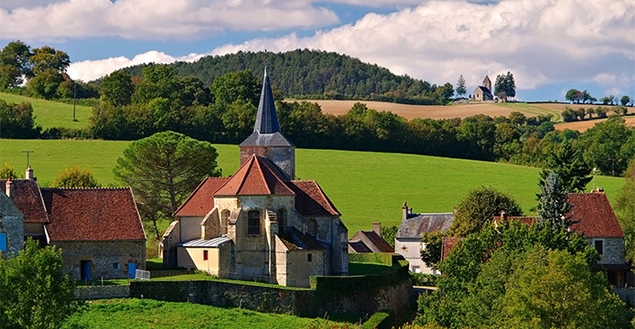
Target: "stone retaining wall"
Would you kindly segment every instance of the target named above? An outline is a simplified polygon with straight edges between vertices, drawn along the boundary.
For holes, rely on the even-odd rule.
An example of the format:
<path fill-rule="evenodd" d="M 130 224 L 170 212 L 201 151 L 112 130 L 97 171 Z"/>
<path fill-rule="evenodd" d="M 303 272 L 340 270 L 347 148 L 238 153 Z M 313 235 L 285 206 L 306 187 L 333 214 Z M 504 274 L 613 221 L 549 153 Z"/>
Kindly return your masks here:
<path fill-rule="evenodd" d="M 78 287 L 76 288 L 75 293 L 76 298 L 86 300 L 104 299 L 119 298 L 125 298 L 130 297 L 130 285 L 110 285 L 108 286 L 100 286 Z"/>

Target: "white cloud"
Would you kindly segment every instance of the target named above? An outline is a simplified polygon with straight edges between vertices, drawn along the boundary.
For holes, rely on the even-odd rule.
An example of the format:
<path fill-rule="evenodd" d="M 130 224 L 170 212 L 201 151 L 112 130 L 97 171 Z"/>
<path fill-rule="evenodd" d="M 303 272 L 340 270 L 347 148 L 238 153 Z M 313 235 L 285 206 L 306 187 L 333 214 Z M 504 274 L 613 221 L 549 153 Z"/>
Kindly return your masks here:
<path fill-rule="evenodd" d="M 158 51 L 149 51 L 138 55 L 131 59 L 123 56 L 110 58 L 99 60 L 89 60 L 72 63 L 68 68 L 67 72 L 71 78 L 86 81 L 94 80 L 109 74 L 117 70 L 125 67 L 148 63 L 166 64 L 181 61 L 194 62 L 206 54 L 190 54 L 186 56 L 178 57 L 174 57 Z"/>
<path fill-rule="evenodd" d="M 159 40 L 176 39 L 192 39 L 229 30 L 250 31 L 272 31 L 281 29 L 322 27 L 332 25 L 338 22 L 338 16 L 329 9 L 314 6 L 307 0 L 279 1 L 243 0 L 238 1 L 172 0 L 120 0 L 113 2 L 106 0 L 73 0 L 57 1 L 29 0 L 22 6 L 13 2 L 0 6 L 0 21 L 2 21 L 2 38 L 35 40 L 111 36 L 129 39 Z"/>
<path fill-rule="evenodd" d="M 369 13 L 356 22 L 328 30 L 318 31 L 313 36 L 301 37 L 294 33 L 276 38 L 257 38 L 238 44 L 227 44 L 211 51 L 216 55 L 245 51 L 286 51 L 299 48 L 318 49 L 342 53 L 386 67 L 398 74 L 406 74 L 435 83 L 456 82 L 460 74 L 466 78 L 469 91 L 482 81 L 484 75 L 489 74 L 491 78 L 508 71 L 513 72 L 519 90 L 538 88 L 546 84 L 570 81 L 594 82 L 609 92 L 617 90 L 632 95 L 635 84 L 635 32 L 635 3 L 631 0 L 605 0 L 589 1 L 567 0 L 504 0 L 485 4 L 462 1 L 426 1 L 414 8 L 406 8 L 387 15 Z M 114 59 L 77 63 L 72 66 L 81 77 L 86 76 L 90 62 L 100 67 L 103 73 L 118 68 L 119 62 Z M 242 6 L 245 1 L 233 1 L 235 5 Z M 126 65 L 131 65 L 136 59 L 126 60 Z M 340 0 L 351 4 L 357 0 Z M 379 0 L 372 3 L 384 3 Z M 299 1 L 296 6 L 303 6 Z"/>

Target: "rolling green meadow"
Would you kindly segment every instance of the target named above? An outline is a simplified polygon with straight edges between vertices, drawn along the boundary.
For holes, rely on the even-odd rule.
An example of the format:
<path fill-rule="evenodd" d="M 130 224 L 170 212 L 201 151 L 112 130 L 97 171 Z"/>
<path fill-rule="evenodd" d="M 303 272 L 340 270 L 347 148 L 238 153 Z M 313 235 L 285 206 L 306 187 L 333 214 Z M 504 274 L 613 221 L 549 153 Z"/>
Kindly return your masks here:
<path fill-rule="evenodd" d="M 113 300 L 100 300 L 89 302 L 88 308 L 85 312 L 76 314 L 67 321 L 63 328 L 146 328 L 351 328 L 357 326 L 347 323 L 339 323 L 322 319 L 316 319 L 304 318 L 288 315 L 262 313 L 236 308 L 224 308 L 188 303 L 164 302 L 152 300 L 126 299 L 117 299 Z"/>
<path fill-rule="evenodd" d="M 24 96 L 0 92 L 0 98 L 8 103 L 16 103 L 29 102 L 32 106 L 36 124 L 42 127 L 43 129 L 57 127 L 62 127 L 79 129 L 87 127 L 90 118 L 92 114 L 92 107 L 77 105 L 75 111 L 75 117 L 77 121 L 73 121 L 73 105 L 69 104 Z"/>
<path fill-rule="evenodd" d="M 316 180 L 341 213 L 350 235 L 361 229 L 370 230 L 372 222 L 380 222 L 384 225 L 399 225 L 401 218 L 401 208 L 404 201 L 416 212 L 451 212 L 461 199 L 472 189 L 482 185 L 490 185 L 513 196 L 521 204 L 526 214 L 531 214 L 530 209 L 536 205 L 535 195 L 538 191 L 538 177 L 539 169 L 535 168 L 499 163 L 405 154 L 303 149 L 297 149 L 296 154 L 296 173 L 299 179 L 309 179 Z M 0 163 L 12 164 L 21 175 L 26 165 L 26 155 L 21 151 L 32 150 L 31 165 L 41 185 L 46 186 L 63 168 L 77 165 L 89 169 L 103 186 L 119 186 L 112 174 L 117 159 L 131 142 L 124 141 L 74 140 L 4 140 L 0 141 Z M 239 168 L 239 150 L 237 146 L 215 144 L 219 154 L 218 161 L 224 176 L 229 176 Z M 624 181 L 620 178 L 599 176 L 595 180 L 595 185 L 604 188 L 609 198 L 613 200 Z"/>

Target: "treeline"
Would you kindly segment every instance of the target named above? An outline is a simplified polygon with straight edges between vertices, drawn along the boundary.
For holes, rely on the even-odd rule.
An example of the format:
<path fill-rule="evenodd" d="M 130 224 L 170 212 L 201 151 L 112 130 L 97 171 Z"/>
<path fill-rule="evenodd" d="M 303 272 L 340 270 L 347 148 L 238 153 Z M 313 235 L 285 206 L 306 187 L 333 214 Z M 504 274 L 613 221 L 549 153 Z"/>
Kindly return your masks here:
<path fill-rule="evenodd" d="M 171 65 L 181 77 L 190 76 L 197 77 L 207 86 L 211 85 L 215 79 L 228 73 L 248 69 L 254 72 L 263 72 L 265 65 L 275 78 L 275 84 L 287 98 L 306 99 L 349 99 L 372 100 L 416 104 L 444 104 L 455 94 L 451 82 L 441 85 L 431 84 L 426 81 L 412 78 L 406 75 L 398 76 L 386 69 L 373 64 L 363 63 L 358 59 L 332 52 L 305 49 L 281 53 L 263 52 L 241 52 L 219 56 L 206 56 L 194 63 L 178 62 Z M 153 64 L 147 64 L 126 68 L 125 72 L 133 76 L 141 76 L 144 68 Z"/>

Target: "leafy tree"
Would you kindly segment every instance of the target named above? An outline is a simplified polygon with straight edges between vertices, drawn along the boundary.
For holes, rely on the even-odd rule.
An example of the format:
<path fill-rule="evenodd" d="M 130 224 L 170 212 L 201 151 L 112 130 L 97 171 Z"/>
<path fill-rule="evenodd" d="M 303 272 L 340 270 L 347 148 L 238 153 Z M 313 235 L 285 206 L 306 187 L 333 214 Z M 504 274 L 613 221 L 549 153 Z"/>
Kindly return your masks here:
<path fill-rule="evenodd" d="M 494 218 L 501 215 L 501 210 L 510 216 L 518 216 L 522 214 L 522 210 L 518 203 L 512 197 L 497 190 L 492 187 L 481 186 L 469 192 L 467 196 L 463 198 L 456 208 L 455 217 L 454 221 L 450 229 L 451 235 L 464 237 L 470 234 L 480 232 L 486 223 L 491 223 Z"/>
<path fill-rule="evenodd" d="M 64 80 L 63 75 L 56 70 L 51 68 L 40 72 L 27 82 L 27 86 L 34 94 L 42 96 L 46 99 L 50 99 L 54 98 L 57 94 L 58 89 L 60 85 Z"/>
<path fill-rule="evenodd" d="M 20 139 L 36 138 L 39 134 L 41 128 L 35 125 L 32 107 L 30 103 L 12 104 L 7 104 L 4 100 L 0 99 L 0 138 L 22 138 Z"/>
<path fill-rule="evenodd" d="M 584 192 L 588 183 L 592 180 L 592 175 L 590 177 L 591 169 L 584 161 L 582 157 L 582 153 L 579 148 L 574 148 L 571 140 L 566 140 L 555 150 L 550 150 L 547 156 L 546 164 L 546 168 L 541 171 L 540 176 L 540 181 L 539 185 L 543 186 L 549 173 L 553 172 L 560 178 L 563 188 L 572 193 L 580 192 Z"/>
<path fill-rule="evenodd" d="M 103 78 L 103 81 L 101 85 L 101 95 L 102 101 L 117 106 L 129 105 L 131 102 L 131 98 L 134 92 L 134 87 L 130 76 L 124 70 L 118 70 Z"/>
<path fill-rule="evenodd" d="M 32 73 L 36 76 L 49 70 L 53 70 L 58 73 L 65 72 L 67 67 L 70 65 L 70 58 L 67 53 L 55 49 L 47 46 L 33 49 L 32 54 L 28 59 L 32 66 Z"/>
<path fill-rule="evenodd" d="M 582 150 L 582 154 L 584 159 L 589 165 L 597 168 L 604 174 L 615 176 L 620 176 L 628 166 L 629 161 L 635 154 L 635 139 L 633 131 L 624 125 L 624 120 L 620 116 L 612 117 L 605 121 L 597 124 L 580 136 L 578 148 Z"/>
<path fill-rule="evenodd" d="M 566 93 L 565 98 L 566 99 L 574 103 L 578 103 L 582 101 L 584 98 L 584 93 L 576 89 L 571 89 Z"/>
<path fill-rule="evenodd" d="M 395 239 L 398 229 L 398 227 L 393 225 L 394 226 L 386 227 L 382 226 L 381 229 L 381 236 L 394 250 L 395 244 Z"/>
<path fill-rule="evenodd" d="M 626 258 L 631 261 L 635 261 L 635 249 L 633 245 L 635 242 L 635 161 L 632 160 L 628 168 L 625 173 L 625 182 L 621 189 L 619 190 L 614 207 L 616 214 L 625 235 L 626 248 Z"/>
<path fill-rule="evenodd" d="M 541 222 L 550 222 L 553 228 L 567 228 L 573 223 L 567 215 L 571 209 L 571 205 L 568 201 L 568 191 L 560 178 L 555 172 L 550 172 L 542 182 L 541 191 L 538 197 L 539 204 L 537 210 Z"/>
<path fill-rule="evenodd" d="M 631 98 L 629 96 L 625 95 L 623 95 L 620 100 L 621 105 L 626 106 L 631 102 Z"/>
<path fill-rule="evenodd" d="M 573 254 L 560 250 L 548 250 L 542 246 L 512 260 L 513 272 L 505 286 L 505 295 L 501 298 L 502 312 L 498 325 L 502 328 L 517 328 L 521 327 L 546 328 L 629 328 L 629 313 L 624 302 L 606 288 L 606 280 L 603 274 L 591 270 L 583 254 Z"/>
<path fill-rule="evenodd" d="M 216 159 L 218 155 L 215 148 L 211 144 L 195 140 L 182 134 L 169 131 L 165 131 L 134 142 L 123 151 L 123 157 L 119 158 L 113 171 L 117 179 L 128 186 L 132 187 L 142 218 L 152 224 L 156 238 L 159 239 L 157 221 L 162 218 L 168 218 L 204 178 L 208 176 L 220 176 L 221 172 L 217 167 Z"/>
<path fill-rule="evenodd" d="M 77 188 L 100 187 L 101 185 L 97 183 L 97 182 L 91 172 L 87 169 L 81 170 L 78 166 L 74 166 L 63 169 L 55 178 L 51 184 L 51 187 L 55 187 L 68 188 L 73 187 Z"/>
<path fill-rule="evenodd" d="M 595 97 L 591 96 L 587 89 L 582 92 L 582 102 L 585 103 L 592 103 L 598 100 Z"/>
<path fill-rule="evenodd" d="M 500 98 L 515 97 L 516 93 L 516 87 L 514 78 L 512 73 L 508 71 L 506 75 L 497 75 L 495 82 L 495 94 Z"/>
<path fill-rule="evenodd" d="M 456 89 L 456 93 L 458 97 L 463 97 L 467 92 L 466 88 L 466 84 L 465 80 L 461 74 L 458 80 Z"/>
<path fill-rule="evenodd" d="M 250 103 L 257 106 L 259 101 L 261 85 L 260 81 L 254 76 L 251 70 L 247 69 L 242 71 L 228 73 L 215 79 L 210 88 L 216 104 L 221 104 L 228 105 L 233 103 L 238 100 L 244 103 Z"/>
<path fill-rule="evenodd" d="M 31 64 L 29 61 L 30 56 L 32 55 L 30 47 L 19 40 L 8 43 L 0 52 L 0 88 L 10 88 L 18 86 L 23 83 L 23 77 L 31 77 Z"/>
<path fill-rule="evenodd" d="M 442 252 L 442 244 L 444 233 L 439 231 L 435 232 L 429 233 L 428 232 L 424 233 L 422 238 L 422 242 L 425 246 L 421 252 L 421 257 L 428 267 L 433 268 L 437 268 L 437 266 L 441 260 Z"/>
<path fill-rule="evenodd" d="M 0 259 L 0 327 L 5 328 L 58 328 L 74 313 L 82 310 L 85 302 L 75 299 L 74 293 L 75 287 L 75 280 L 63 274 L 63 260 L 60 249 L 51 246 L 41 249 L 35 240 L 28 239 L 23 250 L 15 257 L 4 260 Z"/>
<path fill-rule="evenodd" d="M 4 163 L 0 168 L 0 179 L 9 179 L 9 178 L 13 179 L 17 179 L 17 175 L 15 171 L 15 168 L 6 163 Z"/>

